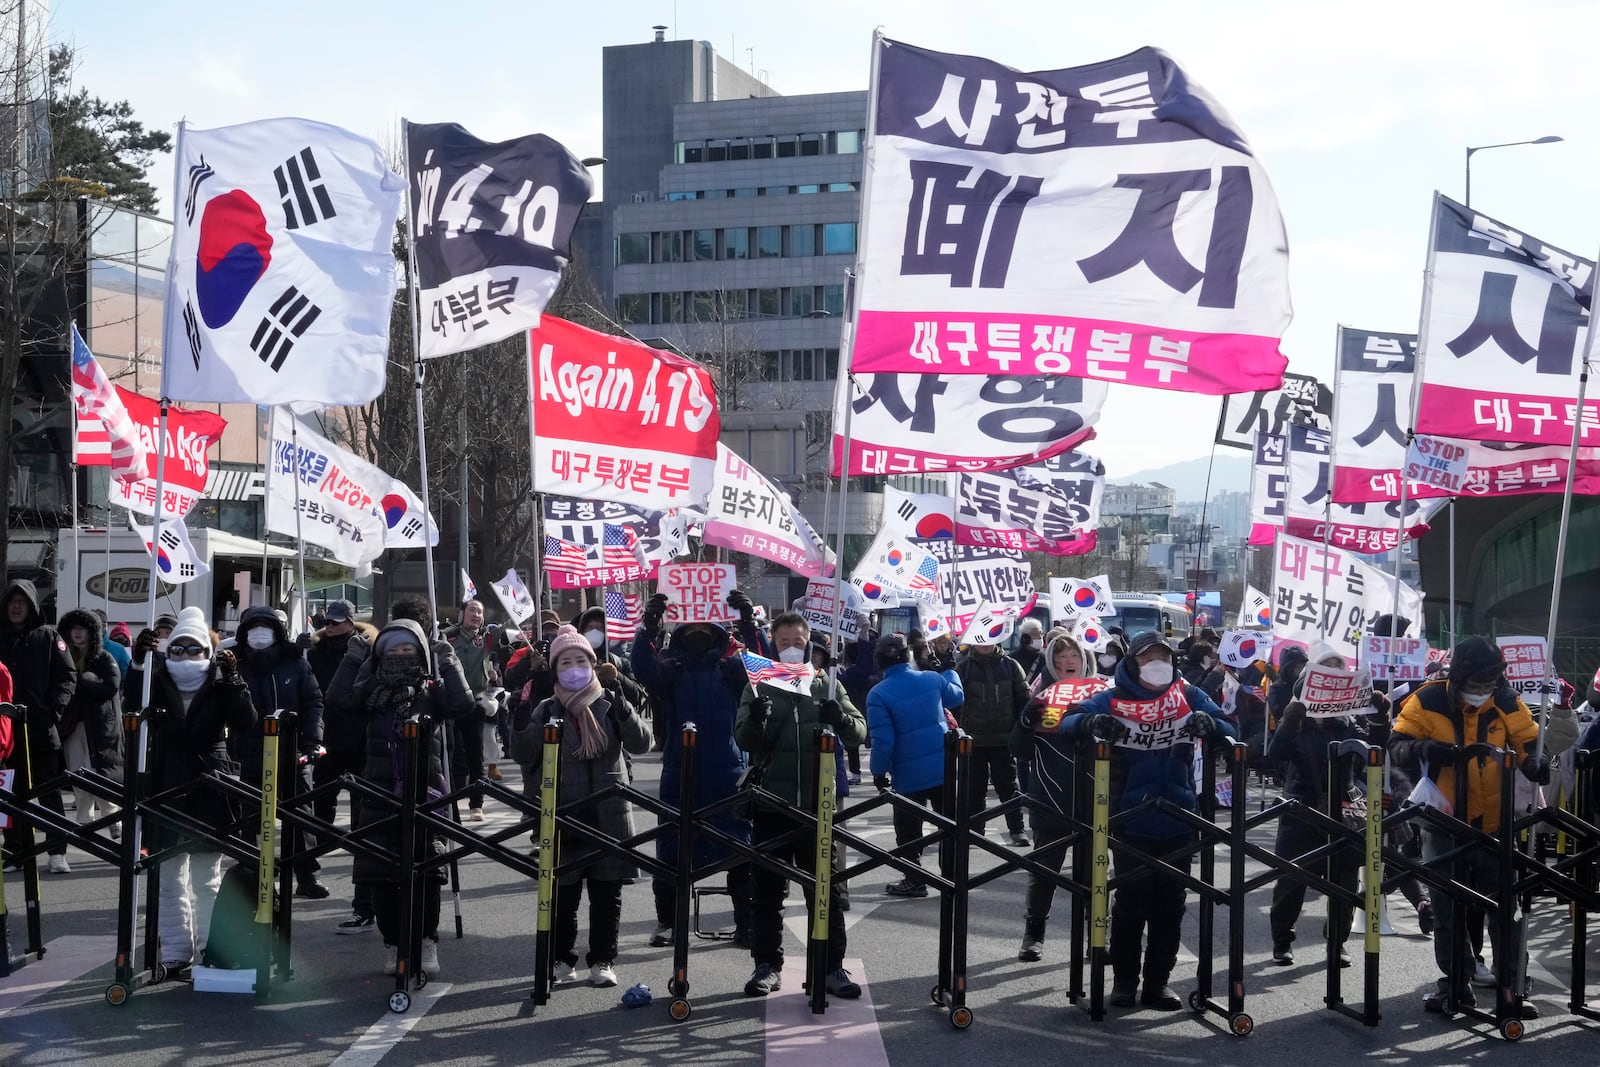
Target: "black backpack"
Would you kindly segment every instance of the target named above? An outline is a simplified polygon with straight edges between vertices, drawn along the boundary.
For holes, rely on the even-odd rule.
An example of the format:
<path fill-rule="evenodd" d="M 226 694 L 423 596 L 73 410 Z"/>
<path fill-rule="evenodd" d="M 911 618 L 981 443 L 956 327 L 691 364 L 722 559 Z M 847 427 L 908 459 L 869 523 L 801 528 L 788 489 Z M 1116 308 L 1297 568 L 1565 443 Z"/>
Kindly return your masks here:
<path fill-rule="evenodd" d="M 236 864 L 224 874 L 211 918 L 203 960 L 206 966 L 224 969 L 254 969 L 265 956 L 265 945 L 259 939 L 277 929 L 281 917 L 279 895 L 274 887 L 271 926 L 263 927 L 255 922 L 258 897 L 258 870 L 254 865 Z"/>

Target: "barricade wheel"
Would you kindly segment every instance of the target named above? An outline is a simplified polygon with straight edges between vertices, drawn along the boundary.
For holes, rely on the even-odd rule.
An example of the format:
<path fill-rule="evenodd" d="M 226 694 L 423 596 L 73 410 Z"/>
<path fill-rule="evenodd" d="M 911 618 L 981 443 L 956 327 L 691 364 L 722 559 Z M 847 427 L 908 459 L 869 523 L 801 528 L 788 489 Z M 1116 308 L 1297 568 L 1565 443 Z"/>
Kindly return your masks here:
<path fill-rule="evenodd" d="M 683 1022 L 689 1019 L 692 1011 L 690 1003 L 685 999 L 679 997 L 671 1001 L 669 1008 L 670 1017 L 677 1022 Z"/>
<path fill-rule="evenodd" d="M 961 1030 L 969 1029 L 973 1022 L 973 1014 L 970 1008 L 962 1006 L 951 1009 L 949 1017 L 951 1025 L 956 1029 Z"/>
<path fill-rule="evenodd" d="M 429 981 L 429 976 L 426 972 L 419 969 L 414 976 L 415 987 L 420 990 L 426 987 Z"/>
<path fill-rule="evenodd" d="M 1248 1036 L 1253 1032 L 1254 1026 L 1253 1018 L 1249 1014 L 1241 1013 L 1231 1017 L 1229 1021 L 1231 1032 L 1236 1036 L 1243 1037 Z"/>
<path fill-rule="evenodd" d="M 1193 990 L 1189 995 L 1187 999 L 1188 1005 L 1191 1010 L 1198 1013 L 1204 1012 L 1206 1008 L 1205 998 L 1202 995 L 1199 990 Z"/>
<path fill-rule="evenodd" d="M 107 987 L 104 994 L 106 1002 L 111 1006 L 118 1007 L 124 1005 L 128 1000 L 131 994 L 130 986 L 119 982 Z"/>
<path fill-rule="evenodd" d="M 942 1006 L 944 1003 L 945 994 L 942 986 L 936 985 L 930 990 L 930 997 L 933 1004 Z"/>
<path fill-rule="evenodd" d="M 411 999 L 408 993 L 401 991 L 393 992 L 388 1001 L 388 1005 L 391 1012 L 397 1014 L 404 1014 L 409 1010 Z"/>
<path fill-rule="evenodd" d="M 1510 1042 L 1520 1041 L 1526 1031 L 1521 1019 L 1506 1019 L 1501 1022 L 1499 1029 L 1503 1038 Z"/>
<path fill-rule="evenodd" d="M 690 990 L 690 983 L 686 980 L 680 981 L 675 978 L 669 980 L 668 987 L 668 991 L 671 996 L 679 998 L 685 998 Z"/>
<path fill-rule="evenodd" d="M 165 981 L 169 976 L 168 968 L 163 963 L 156 963 L 151 970 L 150 980 L 151 984 L 157 984 Z"/>

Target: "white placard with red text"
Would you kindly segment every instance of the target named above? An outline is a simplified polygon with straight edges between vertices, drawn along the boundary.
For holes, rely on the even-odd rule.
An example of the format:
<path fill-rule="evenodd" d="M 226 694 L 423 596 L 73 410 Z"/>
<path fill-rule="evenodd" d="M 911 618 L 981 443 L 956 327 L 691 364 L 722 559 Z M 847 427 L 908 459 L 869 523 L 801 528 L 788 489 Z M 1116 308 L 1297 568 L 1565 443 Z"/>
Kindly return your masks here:
<path fill-rule="evenodd" d="M 729 623 L 738 619 L 738 613 L 727 604 L 727 598 L 737 587 L 734 565 L 719 563 L 672 563 L 659 567 L 657 592 L 669 596 L 667 621 L 675 625 L 693 622 Z"/>

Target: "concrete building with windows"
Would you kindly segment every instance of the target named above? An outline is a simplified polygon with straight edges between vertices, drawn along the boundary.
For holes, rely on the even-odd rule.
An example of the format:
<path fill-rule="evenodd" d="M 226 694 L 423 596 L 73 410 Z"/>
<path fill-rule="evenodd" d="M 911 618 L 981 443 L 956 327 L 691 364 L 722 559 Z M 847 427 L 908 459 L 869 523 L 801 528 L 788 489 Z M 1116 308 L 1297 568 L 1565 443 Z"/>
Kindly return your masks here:
<path fill-rule="evenodd" d="M 653 42 L 607 47 L 603 54 L 605 191 L 590 258 L 614 319 L 639 338 L 675 348 L 705 363 L 718 378 L 725 442 L 793 496 L 820 530 L 834 386 L 839 374 L 847 272 L 855 266 L 867 105 L 866 91 L 786 97 L 723 58 L 707 42 L 665 40 L 659 29 Z M 876 524 L 881 497 L 853 483 L 846 533 L 865 538 Z M 761 595 L 771 603 L 789 599 L 778 574 L 762 584 Z"/>

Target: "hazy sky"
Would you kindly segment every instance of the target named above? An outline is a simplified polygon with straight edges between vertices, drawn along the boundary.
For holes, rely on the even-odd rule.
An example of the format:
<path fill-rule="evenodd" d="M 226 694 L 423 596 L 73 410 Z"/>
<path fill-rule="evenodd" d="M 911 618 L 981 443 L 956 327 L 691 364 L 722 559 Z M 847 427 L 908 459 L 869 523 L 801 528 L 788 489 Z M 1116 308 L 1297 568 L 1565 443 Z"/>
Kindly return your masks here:
<path fill-rule="evenodd" d="M 588 4 L 492 0 L 452 4 L 406 0 L 286 0 L 222 3 L 174 0 L 52 0 L 52 35 L 78 47 L 78 82 L 100 96 L 129 99 L 147 124 L 215 126 L 279 115 L 302 115 L 389 141 L 401 115 L 418 121 L 455 121 L 491 140 L 542 130 L 582 155 L 599 153 L 601 47 L 650 40 L 652 24 L 667 23 L 670 37 L 701 38 L 789 94 L 866 88 L 871 30 L 939 50 L 979 54 L 1021 69 L 1066 67 L 1118 56 L 1144 44 L 1163 47 L 1228 108 L 1251 141 L 1273 181 L 1289 232 L 1295 319 L 1283 342 L 1292 369 L 1331 380 L 1335 325 L 1416 329 L 1431 192 L 1462 197 L 1464 147 L 1561 135 L 1566 143 L 1480 152 L 1473 164 L 1473 206 L 1571 252 L 1594 258 L 1600 229 L 1594 49 L 1600 38 L 1600 3 L 1556 0 L 1342 3 L 1167 2 L 1091 5 L 808 0 L 804 3 L 606 0 Z M 1096 446 L 1112 477 L 1209 452 L 1219 401 L 1113 385 Z"/>

